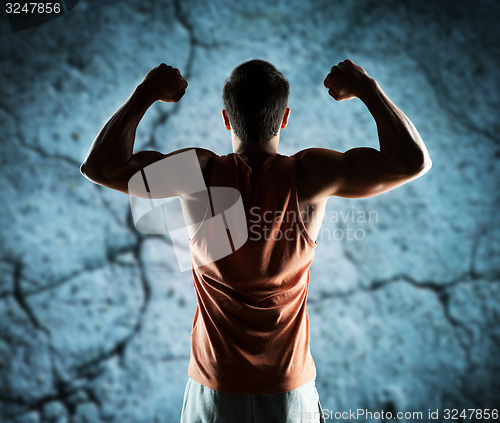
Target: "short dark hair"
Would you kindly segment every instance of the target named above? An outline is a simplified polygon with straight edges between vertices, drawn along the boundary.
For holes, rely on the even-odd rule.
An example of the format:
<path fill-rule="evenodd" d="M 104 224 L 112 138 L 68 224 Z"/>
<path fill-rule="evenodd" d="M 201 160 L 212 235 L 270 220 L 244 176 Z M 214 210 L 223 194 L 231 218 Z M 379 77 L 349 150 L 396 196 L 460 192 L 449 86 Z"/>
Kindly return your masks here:
<path fill-rule="evenodd" d="M 226 80 L 223 87 L 223 102 L 232 127 L 235 133 L 243 142 L 264 143 L 270 140 L 279 131 L 287 105 L 289 90 L 289 82 L 281 72 L 268 62 L 255 59 L 241 64 L 233 70 L 231 74 Z"/>

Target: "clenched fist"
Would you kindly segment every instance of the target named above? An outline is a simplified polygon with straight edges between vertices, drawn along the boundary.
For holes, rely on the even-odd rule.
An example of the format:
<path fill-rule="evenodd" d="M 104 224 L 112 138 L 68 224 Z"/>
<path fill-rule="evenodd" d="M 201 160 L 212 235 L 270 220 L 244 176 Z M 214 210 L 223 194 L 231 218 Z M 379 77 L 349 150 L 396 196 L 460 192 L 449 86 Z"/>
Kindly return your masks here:
<path fill-rule="evenodd" d="M 143 90 L 150 98 L 164 102 L 178 102 L 183 96 L 188 85 L 187 81 L 182 76 L 180 72 L 177 68 L 173 68 L 163 63 L 148 72 L 141 84 Z"/>
<path fill-rule="evenodd" d="M 330 72 L 325 79 L 324 82 L 325 87 L 328 88 L 328 93 L 337 101 L 347 100 L 362 95 L 365 91 L 370 89 L 375 85 L 375 81 L 370 77 L 363 68 L 355 64 L 351 60 L 346 60 L 332 67 Z"/>

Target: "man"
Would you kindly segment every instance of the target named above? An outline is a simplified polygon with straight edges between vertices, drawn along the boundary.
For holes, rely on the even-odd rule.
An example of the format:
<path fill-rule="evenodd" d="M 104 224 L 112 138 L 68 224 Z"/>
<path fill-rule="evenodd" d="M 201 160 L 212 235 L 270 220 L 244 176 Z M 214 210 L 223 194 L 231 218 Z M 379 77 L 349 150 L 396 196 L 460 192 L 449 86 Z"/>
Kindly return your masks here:
<path fill-rule="evenodd" d="M 244 245 L 229 255 L 213 262 L 206 260 L 208 246 L 199 231 L 192 231 L 190 242 L 193 264 L 193 278 L 198 302 L 191 337 L 191 354 L 181 422 L 257 422 L 322 421 L 321 408 L 314 383 L 316 371 L 309 349 L 309 323 L 306 306 L 309 272 L 326 203 L 330 196 L 357 198 L 377 195 L 395 188 L 422 175 L 430 169 L 431 161 L 425 146 L 413 124 L 389 99 L 374 80 L 362 68 L 347 60 L 332 67 L 323 84 L 337 102 L 358 97 L 367 107 L 377 123 L 380 149 L 354 148 L 343 153 L 328 149 L 308 148 L 289 157 L 277 153 L 280 131 L 287 126 L 290 110 L 287 106 L 289 83 L 270 63 L 253 59 L 238 66 L 224 84 L 223 97 L 225 108 L 222 112 L 224 125 L 231 133 L 233 153 L 221 156 L 202 148 L 194 148 L 207 187 L 232 187 L 240 192 L 245 208 L 250 236 Z M 188 85 L 178 70 L 162 64 L 149 72 L 128 101 L 106 124 L 92 145 L 81 171 L 89 179 L 101 185 L 127 193 L 129 180 L 133 175 L 155 162 L 191 149 L 178 150 L 168 154 L 152 151 L 132 152 L 136 129 L 145 112 L 155 101 L 178 102 L 184 94 Z"/>

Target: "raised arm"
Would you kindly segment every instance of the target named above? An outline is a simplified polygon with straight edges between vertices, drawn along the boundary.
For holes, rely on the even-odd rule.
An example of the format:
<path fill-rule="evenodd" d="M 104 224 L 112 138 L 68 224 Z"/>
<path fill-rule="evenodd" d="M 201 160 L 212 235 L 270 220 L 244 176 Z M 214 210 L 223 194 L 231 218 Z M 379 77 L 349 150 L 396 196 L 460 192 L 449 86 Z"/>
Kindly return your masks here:
<path fill-rule="evenodd" d="M 128 194 L 128 182 L 133 175 L 145 167 L 159 160 L 191 148 L 182 149 L 166 154 L 156 151 L 140 151 L 134 154 L 133 150 L 136 132 L 139 123 L 148 109 L 155 101 L 170 102 L 178 102 L 184 94 L 188 84 L 178 70 L 164 64 L 162 64 L 150 71 L 128 100 L 110 119 L 101 130 L 91 146 L 86 158 L 80 169 L 82 174 L 88 179 L 99 184 Z M 199 156 L 203 153 L 202 149 L 196 149 Z"/>
<path fill-rule="evenodd" d="M 380 150 L 364 147 L 351 149 L 343 153 L 328 149 L 312 148 L 303 150 L 296 154 L 301 174 L 309 188 L 310 196 L 319 199 L 334 195 L 344 197 L 367 197 L 377 195 L 395 188 L 422 175 L 430 169 L 431 163 L 427 150 L 419 134 L 413 124 L 404 114 L 384 93 L 376 81 L 368 76 L 364 69 L 347 60 L 333 67 L 323 83 L 330 94 L 337 101 L 347 100 L 357 97 L 365 104 L 375 120 L 377 126 Z"/>

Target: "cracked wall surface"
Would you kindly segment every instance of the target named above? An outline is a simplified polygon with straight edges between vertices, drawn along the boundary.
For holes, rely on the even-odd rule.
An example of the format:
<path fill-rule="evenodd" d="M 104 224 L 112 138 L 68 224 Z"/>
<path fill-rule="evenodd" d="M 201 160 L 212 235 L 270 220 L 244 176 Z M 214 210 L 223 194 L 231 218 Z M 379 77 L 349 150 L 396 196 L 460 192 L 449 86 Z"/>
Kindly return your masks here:
<path fill-rule="evenodd" d="M 149 69 L 164 61 L 178 67 L 189 82 L 187 94 L 178 104 L 154 104 L 138 128 L 136 149 L 156 149 L 166 152 L 186 146 L 201 146 L 222 154 L 230 153 L 230 140 L 220 118 L 222 83 L 233 67 L 255 56 L 272 62 L 289 77 L 291 117 L 278 151 L 285 155 L 313 146 L 343 150 L 358 146 L 378 147 L 374 121 L 359 100 L 335 103 L 321 84 L 331 66 L 348 57 L 366 68 L 395 103 L 411 118 L 427 145 L 434 166 L 428 174 L 392 192 L 362 200 L 330 198 L 311 273 L 309 308 L 312 352 L 318 369 L 317 385 L 323 407 L 341 411 L 358 408 L 399 411 L 457 408 L 500 408 L 500 257 L 499 125 L 500 7 L 495 1 L 464 2 L 356 1 L 272 1 L 189 0 L 136 2 L 82 1 L 69 14 L 24 32 L 12 33 L 5 15 L 0 20 L 0 193 L 0 421 L 5 423 L 134 422 L 176 422 L 179 418 L 187 375 L 190 336 L 195 300 L 189 272 L 179 274 L 171 242 L 165 237 L 143 235 L 134 229 L 127 196 L 92 184 L 81 176 L 78 169 L 99 129 L 130 94 Z"/>

